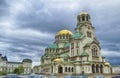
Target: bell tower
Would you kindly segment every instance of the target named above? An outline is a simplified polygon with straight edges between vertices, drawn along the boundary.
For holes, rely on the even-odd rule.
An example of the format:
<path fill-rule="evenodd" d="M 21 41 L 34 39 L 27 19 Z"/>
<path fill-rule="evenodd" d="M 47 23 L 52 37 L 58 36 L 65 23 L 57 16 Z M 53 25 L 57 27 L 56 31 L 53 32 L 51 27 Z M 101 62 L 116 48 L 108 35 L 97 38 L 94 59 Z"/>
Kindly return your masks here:
<path fill-rule="evenodd" d="M 81 12 L 77 17 L 77 25 L 81 24 L 82 23 L 90 23 L 90 15 L 86 12 Z"/>
<path fill-rule="evenodd" d="M 90 19 L 90 15 L 86 12 L 81 12 L 77 17 L 77 27 L 75 28 L 75 32 L 76 32 L 80 33 L 84 35 L 88 38 L 94 39 L 93 38 L 95 37 L 94 32 L 94 28 L 91 23 Z"/>

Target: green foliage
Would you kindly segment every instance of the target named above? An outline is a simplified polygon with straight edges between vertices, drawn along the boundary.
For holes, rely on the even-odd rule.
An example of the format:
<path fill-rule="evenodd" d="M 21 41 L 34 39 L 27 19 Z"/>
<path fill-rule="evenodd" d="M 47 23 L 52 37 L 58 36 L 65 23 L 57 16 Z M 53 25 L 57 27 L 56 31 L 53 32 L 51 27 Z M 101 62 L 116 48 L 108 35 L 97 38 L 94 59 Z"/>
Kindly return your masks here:
<path fill-rule="evenodd" d="M 13 72 L 15 74 L 20 74 L 19 69 L 17 68 L 15 68 Z"/>
<path fill-rule="evenodd" d="M 16 74 L 20 74 L 24 73 L 24 67 L 23 66 L 19 66 L 19 67 L 14 69 L 13 73 Z"/>
<path fill-rule="evenodd" d="M 1 70 L 0 75 L 6 75 L 8 73 L 6 71 L 2 71 Z"/>
<path fill-rule="evenodd" d="M 24 73 L 24 67 L 22 66 L 20 66 L 18 67 L 19 71 L 20 74 Z"/>

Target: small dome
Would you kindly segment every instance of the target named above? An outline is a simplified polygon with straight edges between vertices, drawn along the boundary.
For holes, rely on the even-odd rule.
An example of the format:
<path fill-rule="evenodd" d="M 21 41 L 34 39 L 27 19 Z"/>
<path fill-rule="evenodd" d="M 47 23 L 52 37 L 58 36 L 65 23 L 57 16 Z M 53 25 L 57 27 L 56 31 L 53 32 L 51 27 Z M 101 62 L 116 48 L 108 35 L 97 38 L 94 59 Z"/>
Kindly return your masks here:
<path fill-rule="evenodd" d="M 81 57 L 86 57 L 84 56 L 88 57 L 90 55 L 86 52 L 82 52 L 81 55 Z"/>
<path fill-rule="evenodd" d="M 67 54 L 64 54 L 60 55 L 60 58 L 69 58 L 69 55 Z"/>
<path fill-rule="evenodd" d="M 60 31 L 56 34 L 58 35 L 62 35 L 64 34 L 67 35 L 65 34 L 72 35 L 72 32 L 68 30 L 65 29 Z"/>
<path fill-rule="evenodd" d="M 30 59 L 24 59 L 23 62 L 30 62 L 31 64 L 32 60 Z"/>
<path fill-rule="evenodd" d="M 47 55 L 43 55 L 42 58 L 43 59 L 47 58 Z"/>
<path fill-rule="evenodd" d="M 87 14 L 89 13 L 82 11 L 84 12 L 80 12 L 80 15 Z"/>
<path fill-rule="evenodd" d="M 52 61 L 56 62 L 61 62 L 63 61 L 59 58 L 57 58 Z"/>
<path fill-rule="evenodd" d="M 107 66 L 110 66 L 110 63 L 109 62 L 105 62 L 106 67 Z"/>

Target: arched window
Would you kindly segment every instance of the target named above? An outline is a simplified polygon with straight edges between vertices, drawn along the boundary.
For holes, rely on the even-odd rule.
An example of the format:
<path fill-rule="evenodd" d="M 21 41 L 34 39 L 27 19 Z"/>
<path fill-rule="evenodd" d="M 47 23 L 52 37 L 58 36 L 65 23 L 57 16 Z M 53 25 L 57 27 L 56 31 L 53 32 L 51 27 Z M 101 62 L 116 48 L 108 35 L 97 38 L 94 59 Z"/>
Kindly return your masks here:
<path fill-rule="evenodd" d="M 60 34 L 60 39 L 62 39 L 62 36 Z"/>
<path fill-rule="evenodd" d="M 103 65 L 100 65 L 100 73 L 103 73 Z"/>
<path fill-rule="evenodd" d="M 63 39 L 65 39 L 65 35 L 63 35 Z"/>
<path fill-rule="evenodd" d="M 83 15 L 82 17 L 82 21 L 85 21 L 85 17 Z"/>
<path fill-rule="evenodd" d="M 95 73 L 95 66 L 96 65 L 92 64 L 92 73 Z"/>
<path fill-rule="evenodd" d="M 59 66 L 58 69 L 58 73 L 63 73 L 63 69 L 62 66 Z"/>
<path fill-rule="evenodd" d="M 93 46 L 92 49 L 92 56 L 98 56 L 98 50 L 96 46 Z"/>
<path fill-rule="evenodd" d="M 70 72 L 70 66 L 68 69 L 68 72 Z"/>
<path fill-rule="evenodd" d="M 96 73 L 99 73 L 99 65 L 97 63 L 96 68 Z"/>
<path fill-rule="evenodd" d="M 87 32 L 87 37 L 91 38 L 92 36 L 91 32 Z"/>
<path fill-rule="evenodd" d="M 87 22 L 88 20 L 88 15 L 86 18 Z"/>
<path fill-rule="evenodd" d="M 65 67 L 65 72 L 67 72 L 67 67 Z"/>
<path fill-rule="evenodd" d="M 51 73 L 53 73 L 53 65 L 51 68 Z"/>
<path fill-rule="evenodd" d="M 67 33 L 66 38 L 67 40 L 69 37 Z"/>
<path fill-rule="evenodd" d="M 79 53 L 77 48 L 77 50 L 77 56 Z"/>
<path fill-rule="evenodd" d="M 71 72 L 73 72 L 74 68 L 73 70 L 73 66 L 71 69 Z"/>

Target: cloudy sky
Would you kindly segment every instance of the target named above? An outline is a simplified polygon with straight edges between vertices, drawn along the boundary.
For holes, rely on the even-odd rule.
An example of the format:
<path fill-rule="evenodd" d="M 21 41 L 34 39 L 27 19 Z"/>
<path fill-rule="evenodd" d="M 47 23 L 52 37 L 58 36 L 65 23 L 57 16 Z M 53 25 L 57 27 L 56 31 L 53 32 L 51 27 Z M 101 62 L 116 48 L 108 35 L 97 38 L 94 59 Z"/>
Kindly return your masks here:
<path fill-rule="evenodd" d="M 95 32 L 97 37 L 101 44 L 102 50 L 102 55 L 106 57 L 106 60 L 112 62 L 110 63 L 114 65 L 116 64 L 120 64 L 120 61 L 117 60 L 120 59 L 120 8 L 120 0 L 0 0 L 0 51 L 3 55 L 7 55 L 9 61 L 22 61 L 22 59 L 27 58 L 31 58 L 33 61 L 33 65 L 39 65 L 40 63 L 40 58 L 43 53 L 44 55 L 44 49 L 50 44 L 54 42 L 54 37 L 57 32 L 62 29 L 66 28 L 72 31 L 73 33 L 73 31 L 76 26 L 76 18 L 79 13 L 84 10 L 84 11 L 88 12 L 91 16 L 91 21 L 93 25 L 95 28 Z"/>

